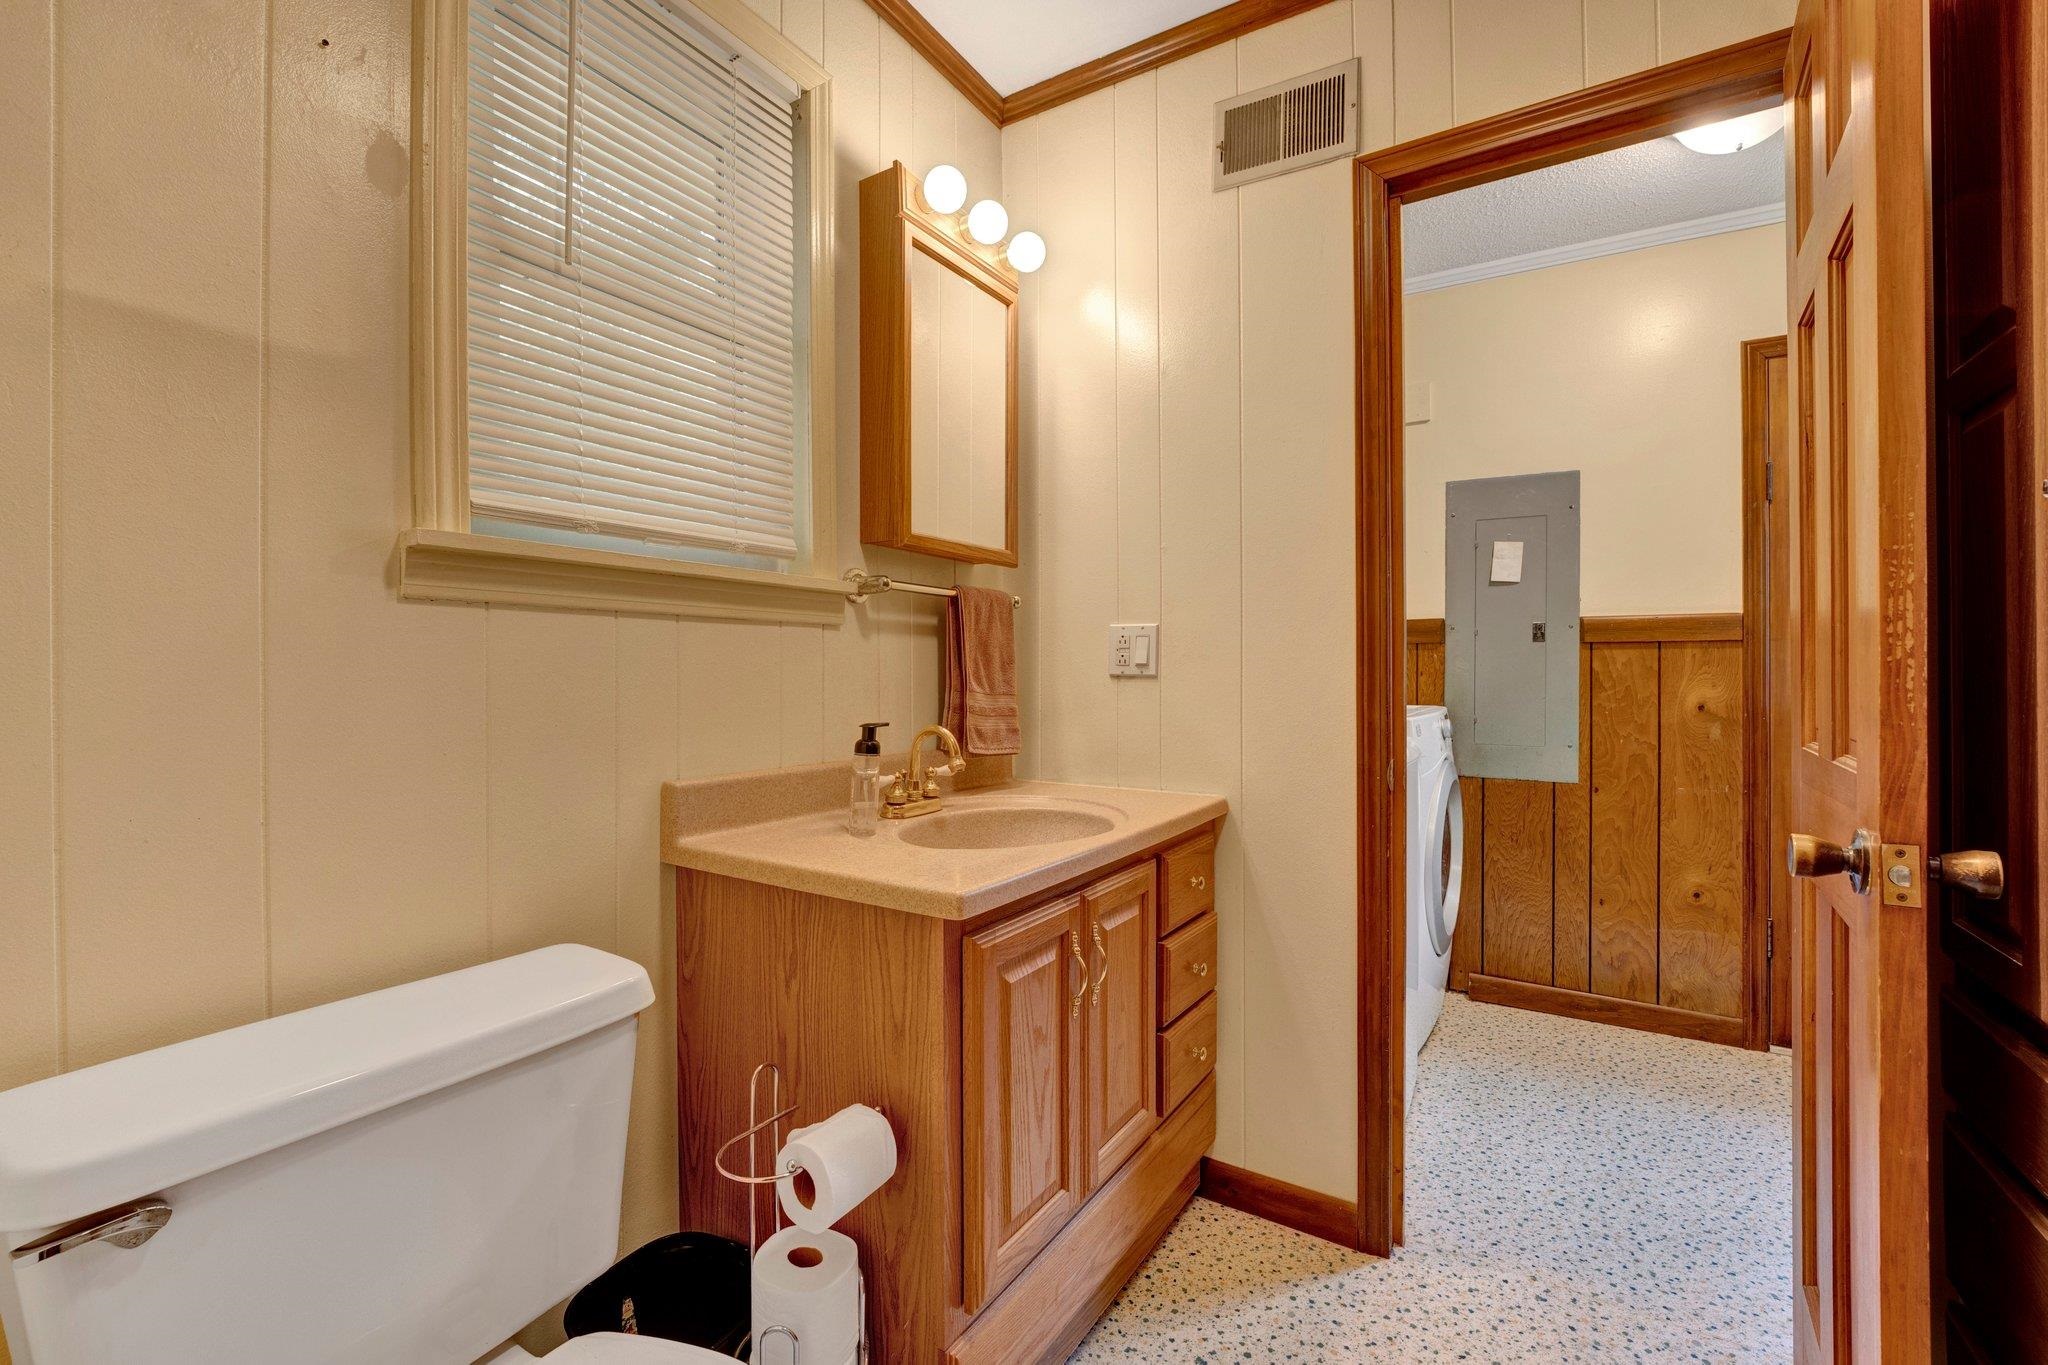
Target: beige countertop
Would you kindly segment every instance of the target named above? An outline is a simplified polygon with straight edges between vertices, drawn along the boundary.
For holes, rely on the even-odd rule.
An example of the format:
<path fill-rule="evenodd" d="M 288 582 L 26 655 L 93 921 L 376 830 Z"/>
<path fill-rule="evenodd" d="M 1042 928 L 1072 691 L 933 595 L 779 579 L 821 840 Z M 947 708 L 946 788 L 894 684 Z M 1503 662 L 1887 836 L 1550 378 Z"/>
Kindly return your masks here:
<path fill-rule="evenodd" d="M 1226 813 L 1226 802 L 1217 796 L 1039 781 L 1012 781 L 999 771 L 969 775 L 996 779 L 946 795 L 944 811 L 906 821 L 883 820 L 873 836 L 854 836 L 845 828 L 849 765 L 834 762 L 795 770 L 663 785 L 663 860 L 671 865 L 940 918 L 967 918 L 1008 905 L 1201 827 Z M 920 846 L 920 826 L 955 813 L 993 810 L 1013 812 L 1039 810 L 1101 815 L 1112 823 L 1104 832 L 1013 847 L 948 848 Z M 1001 814 L 976 818 L 1000 822 Z"/>

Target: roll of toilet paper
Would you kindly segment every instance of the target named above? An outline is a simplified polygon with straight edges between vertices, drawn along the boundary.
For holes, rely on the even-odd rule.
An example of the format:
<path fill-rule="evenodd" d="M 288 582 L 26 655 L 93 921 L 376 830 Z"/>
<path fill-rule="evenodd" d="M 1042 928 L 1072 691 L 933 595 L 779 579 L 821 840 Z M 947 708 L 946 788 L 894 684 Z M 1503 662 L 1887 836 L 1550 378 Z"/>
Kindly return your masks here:
<path fill-rule="evenodd" d="M 846 1107 L 818 1124 L 794 1130 L 777 1156 L 777 1170 L 799 1169 L 799 1173 L 776 1183 L 782 1209 L 797 1227 L 815 1232 L 826 1230 L 893 1176 L 898 1156 L 893 1130 L 885 1116 L 869 1106 L 857 1104 Z"/>
<path fill-rule="evenodd" d="M 751 1323 L 754 1343 L 751 1358 L 755 1365 L 786 1365 L 800 1358 L 802 1365 L 851 1365 L 857 1355 L 861 1323 L 860 1278 L 856 1245 L 842 1233 L 784 1228 L 763 1243 L 753 1262 Z"/>

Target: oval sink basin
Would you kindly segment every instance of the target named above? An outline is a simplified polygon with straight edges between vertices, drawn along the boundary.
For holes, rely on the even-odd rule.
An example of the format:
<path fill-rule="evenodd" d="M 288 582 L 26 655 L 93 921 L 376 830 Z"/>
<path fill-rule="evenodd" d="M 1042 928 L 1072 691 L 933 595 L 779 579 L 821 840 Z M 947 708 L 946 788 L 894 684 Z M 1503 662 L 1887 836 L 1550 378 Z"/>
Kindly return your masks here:
<path fill-rule="evenodd" d="M 942 811 L 907 822 L 899 833 L 902 842 L 922 847 L 953 849 L 985 849 L 1019 847 L 1065 841 L 1108 832 L 1116 823 L 1108 817 L 1092 812 L 1017 806 Z"/>

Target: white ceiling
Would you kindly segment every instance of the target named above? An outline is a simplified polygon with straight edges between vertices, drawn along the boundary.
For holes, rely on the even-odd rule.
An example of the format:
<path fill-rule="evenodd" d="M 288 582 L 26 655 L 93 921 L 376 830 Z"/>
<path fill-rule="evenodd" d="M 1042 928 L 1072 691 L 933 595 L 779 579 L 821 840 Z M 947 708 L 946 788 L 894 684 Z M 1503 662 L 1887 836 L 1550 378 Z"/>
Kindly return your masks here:
<path fill-rule="evenodd" d="M 1656 139 L 1427 200 L 1402 209 L 1403 272 L 1409 279 L 1650 230 L 1782 203 L 1784 194 L 1783 136 L 1775 136 L 1752 148 L 1719 157 L 1692 152 L 1668 137 Z"/>
<path fill-rule="evenodd" d="M 1001 95 L 1007 95 L 1224 6 L 1222 0 L 918 0 L 918 10 Z"/>

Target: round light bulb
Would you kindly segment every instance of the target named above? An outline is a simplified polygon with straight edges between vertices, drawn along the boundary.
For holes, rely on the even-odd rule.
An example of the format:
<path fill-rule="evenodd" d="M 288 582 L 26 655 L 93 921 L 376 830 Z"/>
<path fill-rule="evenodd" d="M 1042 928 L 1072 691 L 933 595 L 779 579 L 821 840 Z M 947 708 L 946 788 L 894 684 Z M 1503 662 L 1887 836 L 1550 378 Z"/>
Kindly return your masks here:
<path fill-rule="evenodd" d="M 1046 258 L 1046 244 L 1039 234 L 1028 230 L 1020 232 L 1010 240 L 1006 249 L 1007 259 L 1015 269 L 1024 274 L 1036 272 L 1044 263 Z"/>
<path fill-rule="evenodd" d="M 1712 155 L 1730 154 L 1761 143 L 1781 130 L 1785 121 L 1785 112 L 1781 105 L 1755 113 L 1680 131 L 1674 135 L 1677 141 L 1695 152 Z"/>
<path fill-rule="evenodd" d="M 949 164 L 942 164 L 932 168 L 926 175 L 922 183 L 923 194 L 927 204 L 937 213 L 948 214 L 957 212 L 966 202 L 968 189 L 964 174 L 957 168 Z"/>
<path fill-rule="evenodd" d="M 985 245 L 994 245 L 1002 240 L 1008 229 L 1008 216 L 1004 206 L 992 199 L 985 199 L 975 203 L 968 213 L 967 224 L 969 234 L 976 241 Z"/>

